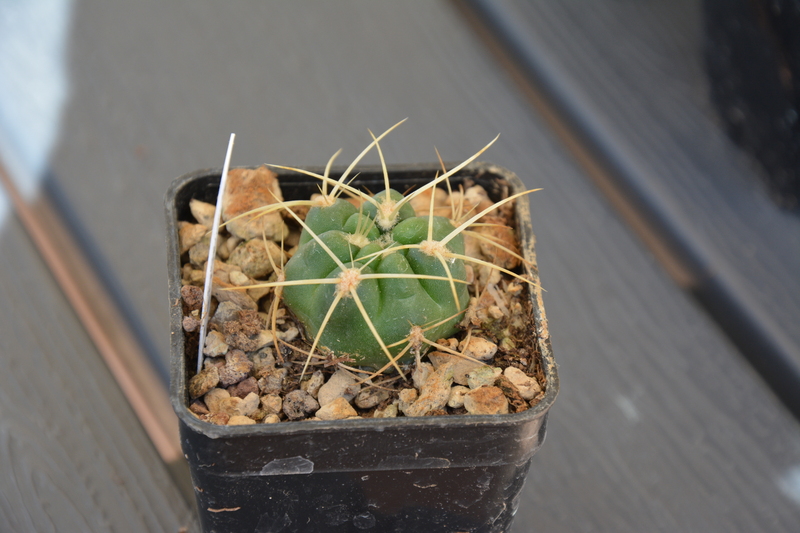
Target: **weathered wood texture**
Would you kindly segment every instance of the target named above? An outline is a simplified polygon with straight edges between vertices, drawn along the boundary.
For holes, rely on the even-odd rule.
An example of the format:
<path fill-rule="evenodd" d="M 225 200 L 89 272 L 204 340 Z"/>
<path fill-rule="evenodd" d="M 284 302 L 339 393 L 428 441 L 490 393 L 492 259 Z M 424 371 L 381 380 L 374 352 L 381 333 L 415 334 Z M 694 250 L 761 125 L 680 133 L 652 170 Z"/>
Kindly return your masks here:
<path fill-rule="evenodd" d="M 197 168 L 220 166 L 229 132 L 238 133 L 233 164 L 322 164 L 340 147 L 346 161 L 370 140 L 366 129 L 380 130 L 409 115 L 412 119 L 385 142 L 383 150 L 391 162 L 435 161 L 434 144 L 448 161 L 465 158 L 502 131 L 501 140 L 483 157 L 516 171 L 528 185 L 546 189 L 531 198 L 546 305 L 563 389 L 551 415 L 548 440 L 534 461 L 514 531 L 713 531 L 792 530 L 800 519 L 800 505 L 791 499 L 790 473 L 800 465 L 800 428 L 702 312 L 670 281 L 558 143 L 452 5 L 444 3 L 370 2 L 237 4 L 191 1 L 79 2 L 74 14 L 70 50 L 71 98 L 63 116 L 63 133 L 51 160 L 50 187 L 95 261 L 165 367 L 168 342 L 165 257 L 162 197 L 171 178 Z M 104 427 L 107 422 L 84 422 L 102 444 L 99 458 L 115 447 Z M 96 460 L 74 469 L 78 480 L 98 464 Z M 675 147 L 674 159 L 682 162 L 693 146 Z M 119 467 L 141 468 L 149 462 L 133 457 Z M 107 486 L 98 482 L 90 502 L 107 495 Z M 99 499 L 103 517 L 118 503 Z M 36 479 L 26 478 L 21 491 L 38 487 Z M 71 455 L 45 451 L 48 461 Z M 162 529 L 169 529 L 174 520 L 161 516 Z M 166 490 L 154 483 L 136 491 Z M 36 500 L 57 509 L 48 495 Z M 126 487 L 136 476 L 121 475 Z M 79 356 L 66 352 L 65 364 Z"/>
<path fill-rule="evenodd" d="M 690 273 L 690 288 L 796 414 L 800 411 L 800 216 L 776 208 L 758 174 L 762 170 L 727 138 L 711 104 L 703 56 L 702 0 L 639 2 L 529 2 L 478 0 L 470 3 L 505 45 L 507 51 L 545 94 L 609 173 L 615 184 L 639 208 Z"/>
<path fill-rule="evenodd" d="M 13 217 L 7 218 L 0 234 L 0 347 L 3 363 L 0 381 L 0 531 L 27 532 L 68 531 L 176 531 L 183 526 L 194 528 L 196 519 L 91 342 L 22 229 Z"/>

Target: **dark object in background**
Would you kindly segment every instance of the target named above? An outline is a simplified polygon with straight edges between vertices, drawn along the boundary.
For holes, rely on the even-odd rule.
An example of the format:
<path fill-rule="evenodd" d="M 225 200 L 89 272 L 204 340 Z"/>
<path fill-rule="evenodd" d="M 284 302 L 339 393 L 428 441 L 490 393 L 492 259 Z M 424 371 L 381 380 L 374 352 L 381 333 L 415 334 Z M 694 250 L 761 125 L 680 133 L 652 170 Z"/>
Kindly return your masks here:
<path fill-rule="evenodd" d="M 800 125 L 798 105 L 800 101 L 800 0 L 704 0 L 705 41 L 705 60 L 710 79 L 712 100 L 732 139 L 756 158 L 766 170 L 765 178 L 772 197 L 782 207 L 796 210 L 800 205 Z"/>

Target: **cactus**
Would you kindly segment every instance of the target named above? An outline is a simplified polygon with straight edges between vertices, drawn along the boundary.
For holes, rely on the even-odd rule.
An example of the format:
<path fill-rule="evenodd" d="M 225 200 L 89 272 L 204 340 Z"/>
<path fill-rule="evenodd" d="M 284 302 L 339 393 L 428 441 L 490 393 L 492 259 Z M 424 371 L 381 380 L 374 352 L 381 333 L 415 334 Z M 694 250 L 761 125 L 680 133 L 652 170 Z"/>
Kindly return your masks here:
<path fill-rule="evenodd" d="M 273 321 L 281 300 L 303 326 L 310 346 L 306 367 L 319 350 L 352 360 L 356 365 L 377 369 L 376 374 L 393 367 L 402 373 L 400 364 L 414 356 L 418 357 L 430 346 L 439 346 L 434 341 L 454 335 L 470 300 L 467 263 L 481 264 L 528 282 L 527 278 L 490 263 L 466 256 L 462 234 L 474 223 L 490 211 L 528 191 L 511 196 L 478 213 L 462 214 L 453 206 L 453 219 L 433 215 L 433 195 L 429 216 L 417 216 L 410 202 L 412 198 L 447 181 L 450 177 L 483 153 L 496 139 L 465 161 L 405 196 L 391 187 L 379 141 L 401 122 L 374 139 L 336 181 L 328 176 L 335 153 L 322 175 L 293 167 L 271 166 L 299 172 L 320 180 L 322 194 L 313 200 L 285 201 L 263 208 L 262 213 L 283 209 L 303 227 L 297 251 L 280 271 L 276 281 L 254 285 L 258 287 L 274 287 L 276 291 L 271 314 Z M 376 148 L 384 170 L 385 189 L 374 195 L 369 195 L 349 185 L 347 179 L 351 171 L 371 148 Z M 294 211 L 298 206 L 311 206 L 304 219 Z M 361 208 L 340 197 L 344 194 L 360 199 Z M 515 254 L 497 243 L 490 243 L 508 253 Z M 257 215 L 257 210 L 246 215 Z"/>
<path fill-rule="evenodd" d="M 447 253 L 464 255 L 463 238 L 445 217 L 418 217 L 400 193 L 391 190 L 377 195 L 360 211 L 349 202 L 340 198 L 327 206 L 312 207 L 308 214 L 298 250 L 286 265 L 284 271 L 287 282 L 303 280 L 335 280 L 335 283 L 286 285 L 283 294 L 284 303 L 305 326 L 307 334 L 318 340 L 318 344 L 338 354 L 350 356 L 358 365 L 380 368 L 388 357 L 394 358 L 404 348 L 397 344 L 410 336 L 412 326 L 427 327 L 424 334 L 427 339 L 434 340 L 452 335 L 469 301 L 464 261 L 460 259 L 448 259 L 435 250 L 440 247 Z M 376 221 L 380 205 L 388 197 L 395 206 L 391 220 Z"/>

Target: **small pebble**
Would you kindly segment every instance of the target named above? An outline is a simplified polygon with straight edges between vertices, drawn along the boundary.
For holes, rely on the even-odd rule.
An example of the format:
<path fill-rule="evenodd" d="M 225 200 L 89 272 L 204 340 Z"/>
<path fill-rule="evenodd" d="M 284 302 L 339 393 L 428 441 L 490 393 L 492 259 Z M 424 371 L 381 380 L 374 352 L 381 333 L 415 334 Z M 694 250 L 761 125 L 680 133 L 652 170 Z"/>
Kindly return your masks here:
<path fill-rule="evenodd" d="M 227 414 L 230 416 L 244 414 L 241 412 L 240 405 L 243 400 L 237 397 L 228 397 L 220 399 L 216 406 L 216 412 L 219 412 Z"/>
<path fill-rule="evenodd" d="M 482 361 L 486 361 L 492 358 L 495 354 L 497 350 L 497 345 L 494 343 L 486 339 L 478 337 L 470 337 L 468 340 L 461 341 L 460 349 L 463 354 L 468 357 Z"/>
<path fill-rule="evenodd" d="M 400 391 L 398 398 L 398 407 L 401 412 L 405 413 L 410 407 L 417 399 L 419 394 L 417 390 L 413 388 L 408 388 Z"/>
<path fill-rule="evenodd" d="M 239 415 L 234 415 L 230 417 L 227 425 L 233 426 L 234 425 L 245 425 L 256 424 L 255 420 L 247 416 Z"/>
<path fill-rule="evenodd" d="M 233 396 L 241 398 L 245 398 L 250 393 L 259 393 L 259 387 L 257 381 L 254 377 L 251 376 L 238 383 L 233 385 L 228 388 L 229 393 Z"/>
<path fill-rule="evenodd" d="M 398 408 L 396 404 L 391 404 L 382 409 L 376 409 L 373 415 L 374 418 L 393 418 L 397 416 L 398 412 Z"/>
<path fill-rule="evenodd" d="M 507 414 L 509 410 L 508 401 L 500 388 L 492 386 L 484 386 L 479 388 L 472 390 L 465 394 L 464 399 L 464 406 L 470 414 L 480 415 L 485 414 L 493 415 L 496 414 Z"/>
<path fill-rule="evenodd" d="M 203 400 L 211 414 L 221 411 L 221 402 L 231 396 L 227 390 L 218 388 L 214 388 L 206 393 Z"/>
<path fill-rule="evenodd" d="M 232 271 L 229 275 L 230 282 L 235 286 L 240 287 L 250 285 L 252 282 L 251 278 L 242 272 L 236 271 Z"/>
<path fill-rule="evenodd" d="M 507 367 L 503 372 L 505 376 L 517 389 L 521 397 L 526 400 L 531 400 L 538 394 L 541 392 L 541 387 L 537 380 L 528 376 L 522 371 L 514 367 Z"/>
<path fill-rule="evenodd" d="M 344 397 L 349 403 L 360 390 L 361 386 L 357 383 L 357 379 L 349 372 L 339 369 L 329 378 L 327 382 L 320 387 L 318 394 L 318 399 L 321 406 L 328 404 L 338 397 Z"/>
<path fill-rule="evenodd" d="M 258 408 L 260 404 L 260 399 L 257 394 L 250 392 L 246 397 L 242 399 L 235 414 L 239 414 L 245 416 L 251 416 Z"/>
<path fill-rule="evenodd" d="M 241 307 L 230 301 L 222 301 L 217 307 L 213 315 L 208 323 L 221 329 L 222 329 L 224 323 L 237 320 L 238 318 L 238 313 L 243 310 Z"/>
<path fill-rule="evenodd" d="M 268 239 L 279 241 L 288 234 L 288 229 L 280 212 L 262 213 L 232 219 L 253 209 L 280 202 L 283 198 L 276 174 L 267 167 L 263 166 L 256 169 L 231 169 L 228 175 L 227 189 L 223 203 L 222 219 L 228 222 L 227 227 L 230 233 L 244 239 L 250 239 L 259 238 L 263 235 Z"/>
<path fill-rule="evenodd" d="M 453 376 L 452 365 L 445 364 L 434 372 L 432 372 L 422 387 L 418 398 L 409 406 L 402 411 L 408 416 L 423 416 L 432 411 L 442 409 L 447 403 L 450 393 L 450 389 L 453 382 Z"/>
<path fill-rule="evenodd" d="M 191 315 L 187 315 L 183 317 L 182 326 L 185 332 L 192 332 L 196 331 L 200 328 L 201 324 L 197 317 Z"/>
<path fill-rule="evenodd" d="M 235 384 L 247 378 L 252 368 L 253 364 L 243 350 L 231 350 L 225 356 L 225 366 L 220 369 L 219 373 L 220 379 L 220 383 L 224 388 Z"/>
<path fill-rule="evenodd" d="M 355 399 L 355 405 L 362 409 L 370 409 L 378 405 L 389 398 L 390 393 L 386 390 L 373 387 L 362 389 Z"/>
<path fill-rule="evenodd" d="M 269 348 L 264 348 L 253 355 L 253 373 L 258 380 L 271 372 L 275 369 L 275 358 L 273 350 Z"/>
<path fill-rule="evenodd" d="M 502 373 L 501 369 L 488 366 L 482 366 L 468 373 L 467 378 L 469 389 L 477 389 L 483 386 L 489 386 L 493 385 L 498 375 Z"/>
<path fill-rule="evenodd" d="M 180 224 L 179 233 L 179 241 L 180 253 L 182 254 L 190 250 L 194 246 L 201 241 L 208 231 L 208 228 L 200 224 L 184 223 Z"/>
<path fill-rule="evenodd" d="M 213 227 L 213 222 L 215 215 L 215 206 L 211 204 L 194 199 L 192 199 L 189 206 L 192 214 L 199 224 L 201 224 L 209 229 Z"/>
<path fill-rule="evenodd" d="M 189 406 L 189 410 L 194 413 L 198 415 L 204 415 L 210 412 L 205 404 L 202 400 L 197 399 L 191 402 Z"/>
<path fill-rule="evenodd" d="M 219 373 L 217 367 L 212 365 L 206 367 L 199 373 L 194 376 L 189 380 L 188 387 L 189 395 L 191 399 L 199 398 L 215 387 L 216 387 L 219 382 Z"/>
<path fill-rule="evenodd" d="M 210 235 L 206 235 L 198 242 L 189 249 L 189 259 L 191 264 L 199 268 L 203 266 L 208 259 L 210 243 Z"/>
<path fill-rule="evenodd" d="M 189 311 L 198 311 L 202 308 L 203 295 L 203 291 L 200 287 L 189 285 L 182 286 L 180 291 L 183 302 Z"/>
<path fill-rule="evenodd" d="M 309 379 L 301 383 L 301 388 L 306 391 L 314 397 L 317 398 L 321 386 L 324 384 L 325 380 L 324 376 L 322 372 L 318 370 L 316 370 Z"/>
<path fill-rule="evenodd" d="M 228 345 L 225 341 L 225 337 L 219 332 L 215 330 L 207 332 L 203 354 L 212 357 L 222 355 L 227 353 L 229 349 Z"/>
<path fill-rule="evenodd" d="M 289 371 L 285 368 L 276 368 L 257 381 L 262 394 L 279 394 L 283 388 L 284 381 Z"/>
<path fill-rule="evenodd" d="M 449 398 L 448 397 L 447 405 L 452 408 L 459 408 L 464 406 L 464 397 L 470 390 L 469 388 L 461 385 L 456 385 L 451 388 Z"/>
<path fill-rule="evenodd" d="M 315 414 L 316 417 L 322 420 L 338 420 L 345 419 L 350 417 L 357 416 L 357 413 L 350 404 L 344 397 L 338 397 L 320 408 Z"/>
<path fill-rule="evenodd" d="M 258 238 L 243 242 L 236 247 L 231 254 L 228 260 L 229 264 L 235 265 L 240 267 L 243 273 L 251 278 L 267 278 L 274 270 L 272 265 L 282 265 L 285 261 L 285 256 L 282 258 L 282 252 L 279 245 L 272 241 L 265 241 L 261 238 Z"/>
<path fill-rule="evenodd" d="M 452 354 L 445 352 L 436 351 L 427 355 L 433 364 L 434 368 L 438 368 L 444 364 L 449 363 L 453 365 L 452 370 L 453 372 L 454 382 L 460 385 L 467 385 L 467 374 L 483 365 L 482 363 Z"/>
<path fill-rule="evenodd" d="M 415 386 L 418 390 L 422 388 L 424 384 L 430 375 L 430 374 L 434 372 L 434 368 L 432 364 L 424 362 L 420 364 L 415 366 L 412 375 L 412 380 Z"/>
<path fill-rule="evenodd" d="M 234 303 L 242 309 L 257 310 L 257 303 L 243 290 L 238 290 L 234 285 L 227 283 L 215 276 L 214 283 L 211 290 L 212 295 L 220 302 L 229 301 Z"/>
<path fill-rule="evenodd" d="M 317 411 L 320 407 L 318 402 L 309 394 L 305 391 L 298 389 L 287 394 L 283 402 L 283 411 L 288 418 L 296 420 L 304 418 L 310 413 Z"/>
<path fill-rule="evenodd" d="M 261 396 L 261 405 L 264 410 L 267 414 L 277 414 L 281 412 L 282 408 L 282 401 L 281 397 L 277 394 L 268 394 Z"/>
<path fill-rule="evenodd" d="M 269 424 L 275 423 L 279 423 L 280 421 L 280 417 L 276 414 L 269 414 L 263 419 L 262 423 Z"/>
<path fill-rule="evenodd" d="M 230 418 L 230 415 L 220 412 L 213 412 L 201 418 L 213 424 L 220 425 L 227 425 Z"/>

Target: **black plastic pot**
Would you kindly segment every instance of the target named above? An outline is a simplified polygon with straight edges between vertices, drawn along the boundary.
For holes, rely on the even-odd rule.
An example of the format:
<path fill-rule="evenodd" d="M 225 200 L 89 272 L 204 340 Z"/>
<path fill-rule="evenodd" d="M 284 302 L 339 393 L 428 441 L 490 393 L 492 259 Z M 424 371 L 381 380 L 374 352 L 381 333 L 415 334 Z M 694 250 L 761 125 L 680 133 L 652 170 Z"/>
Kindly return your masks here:
<path fill-rule="evenodd" d="M 533 408 L 518 414 L 486 416 L 451 416 L 298 422 L 227 427 L 199 421 L 187 408 L 187 369 L 194 366 L 196 354 L 185 354 L 180 299 L 180 270 L 176 221 L 190 218 L 188 204 L 193 197 L 215 204 L 219 184 L 220 170 L 200 170 L 174 180 L 166 197 L 172 337 L 171 398 L 180 422 L 182 447 L 189 462 L 203 529 L 208 532 L 370 531 L 381 532 L 496 532 L 509 530 L 532 457 L 543 442 L 548 411 L 558 393 L 558 379 L 539 289 L 531 289 L 541 366 L 546 380 L 546 397 Z M 491 195 L 523 190 L 522 182 L 514 174 L 491 164 L 474 164 L 460 173 L 455 183 L 468 178 L 484 186 Z M 389 168 L 393 186 L 400 190 L 429 181 L 435 174 L 436 166 Z M 279 174 L 285 199 L 306 198 L 317 189 L 317 183 L 296 173 Z M 525 256 L 535 265 L 527 196 L 517 202 L 518 229 Z M 381 171 L 362 171 L 355 183 L 376 192 L 383 187 Z"/>

